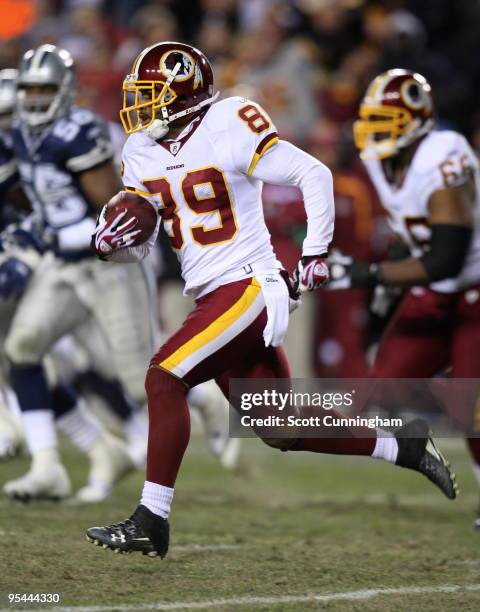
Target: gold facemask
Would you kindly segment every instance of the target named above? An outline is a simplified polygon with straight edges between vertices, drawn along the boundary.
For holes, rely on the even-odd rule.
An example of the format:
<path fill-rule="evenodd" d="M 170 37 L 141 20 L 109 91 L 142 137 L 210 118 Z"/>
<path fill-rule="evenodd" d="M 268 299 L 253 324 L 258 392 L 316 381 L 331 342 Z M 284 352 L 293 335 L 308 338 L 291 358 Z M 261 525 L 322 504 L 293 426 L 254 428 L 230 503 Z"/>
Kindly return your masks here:
<path fill-rule="evenodd" d="M 359 111 L 359 119 L 353 124 L 354 141 L 357 148 L 361 151 L 360 155 L 362 159 L 383 159 L 396 153 L 398 149 L 397 142 L 399 138 L 407 133 L 411 129 L 412 115 L 407 109 L 391 106 L 362 104 Z M 376 139 L 375 137 L 384 136 Z"/>
<path fill-rule="evenodd" d="M 171 104 L 177 97 L 177 95 L 167 82 L 136 80 L 127 78 L 123 83 L 123 107 L 120 113 L 120 119 L 125 132 L 129 134 L 142 130 L 150 126 L 156 118 L 167 119 L 167 114 L 163 118 L 161 109 Z"/>

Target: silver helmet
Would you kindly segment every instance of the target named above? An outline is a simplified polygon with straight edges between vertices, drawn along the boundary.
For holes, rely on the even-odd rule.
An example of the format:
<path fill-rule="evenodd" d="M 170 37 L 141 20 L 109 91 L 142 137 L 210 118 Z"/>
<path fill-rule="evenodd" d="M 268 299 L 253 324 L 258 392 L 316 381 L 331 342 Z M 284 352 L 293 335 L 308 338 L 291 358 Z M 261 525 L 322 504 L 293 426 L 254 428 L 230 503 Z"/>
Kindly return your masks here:
<path fill-rule="evenodd" d="M 0 131 L 7 130 L 11 127 L 16 100 L 16 93 L 18 73 L 17 69 L 4 69 L 0 71 Z"/>
<path fill-rule="evenodd" d="M 64 114 L 73 101 L 74 73 L 74 63 L 70 52 L 50 44 L 44 44 L 35 49 L 31 49 L 25 53 L 19 66 L 18 75 L 18 114 L 21 120 L 31 128 L 41 127 L 50 123 L 56 118 Z"/>

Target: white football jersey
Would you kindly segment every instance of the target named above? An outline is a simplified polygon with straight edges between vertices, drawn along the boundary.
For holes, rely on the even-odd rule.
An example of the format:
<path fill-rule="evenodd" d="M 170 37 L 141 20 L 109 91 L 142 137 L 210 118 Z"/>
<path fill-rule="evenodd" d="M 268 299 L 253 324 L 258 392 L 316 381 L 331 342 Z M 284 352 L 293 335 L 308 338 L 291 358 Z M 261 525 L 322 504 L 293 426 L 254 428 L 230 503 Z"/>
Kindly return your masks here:
<path fill-rule="evenodd" d="M 176 140 L 153 141 L 147 134 L 140 132 L 132 134 L 126 142 L 123 153 L 123 180 L 127 190 L 134 190 L 158 207 L 164 226 L 180 261 L 185 284 L 185 293 L 202 294 L 221 278 L 224 282 L 242 271 L 245 277 L 252 265 L 274 268 L 278 267 L 264 218 L 261 197 L 262 181 L 251 176 L 257 162 L 264 153 L 278 142 L 276 130 L 265 111 L 255 103 L 240 97 L 232 97 L 212 105 L 204 115 L 191 122 Z"/>
<path fill-rule="evenodd" d="M 473 173 L 475 184 L 476 198 L 474 212 L 474 232 L 471 245 L 462 270 L 458 277 L 433 283 L 429 286 L 434 290 L 444 293 L 460 291 L 470 286 L 480 283 L 480 166 L 475 154 L 464 137 L 459 133 L 452 131 L 432 131 L 423 140 L 416 151 L 401 185 L 397 187 L 392 185 L 387 181 L 380 160 L 364 160 L 365 165 L 382 203 L 388 214 L 390 228 L 406 242 L 413 256 L 421 256 L 428 245 L 431 233 L 428 223 L 428 201 L 432 193 L 445 188 L 462 184 Z"/>

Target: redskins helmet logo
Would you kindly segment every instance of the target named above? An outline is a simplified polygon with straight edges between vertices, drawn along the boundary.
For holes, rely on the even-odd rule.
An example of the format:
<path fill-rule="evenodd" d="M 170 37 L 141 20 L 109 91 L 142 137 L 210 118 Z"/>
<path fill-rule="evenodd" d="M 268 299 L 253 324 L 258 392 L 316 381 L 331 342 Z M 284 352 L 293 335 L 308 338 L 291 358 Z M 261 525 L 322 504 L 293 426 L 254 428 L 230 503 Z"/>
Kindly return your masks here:
<path fill-rule="evenodd" d="M 162 73 L 169 75 L 176 65 L 179 63 L 180 67 L 174 79 L 175 82 L 182 82 L 187 80 L 194 75 L 195 67 L 195 61 L 189 54 L 181 50 L 172 50 L 167 52 L 161 57 L 159 66 Z"/>
<path fill-rule="evenodd" d="M 419 110 L 423 108 L 429 112 L 431 109 L 431 102 L 429 97 L 425 90 L 420 86 L 418 82 L 413 79 L 408 79 L 401 85 L 400 92 L 402 98 L 407 107 L 415 110 Z"/>

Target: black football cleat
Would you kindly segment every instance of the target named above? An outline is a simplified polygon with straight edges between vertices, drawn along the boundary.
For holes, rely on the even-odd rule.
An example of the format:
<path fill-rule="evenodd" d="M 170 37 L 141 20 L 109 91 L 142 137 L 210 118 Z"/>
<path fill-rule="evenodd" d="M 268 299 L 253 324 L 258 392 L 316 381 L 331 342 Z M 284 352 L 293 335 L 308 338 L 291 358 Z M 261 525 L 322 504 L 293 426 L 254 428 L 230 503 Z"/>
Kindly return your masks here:
<path fill-rule="evenodd" d="M 105 549 L 110 549 L 117 553 L 127 554 L 133 552 L 140 552 L 144 555 L 164 558 L 168 551 L 169 543 L 169 525 L 168 520 L 156 515 L 143 505 L 139 505 L 131 517 L 119 523 L 100 527 L 93 527 L 87 530 L 86 537 L 88 541 Z"/>
<path fill-rule="evenodd" d="M 458 492 L 458 487 L 455 476 L 449 463 L 436 446 L 431 436 L 431 431 L 428 423 L 422 419 L 415 419 L 398 429 L 395 434 L 398 444 L 398 449 L 397 465 L 417 471 L 423 474 L 433 483 L 450 499 L 455 499 Z"/>

